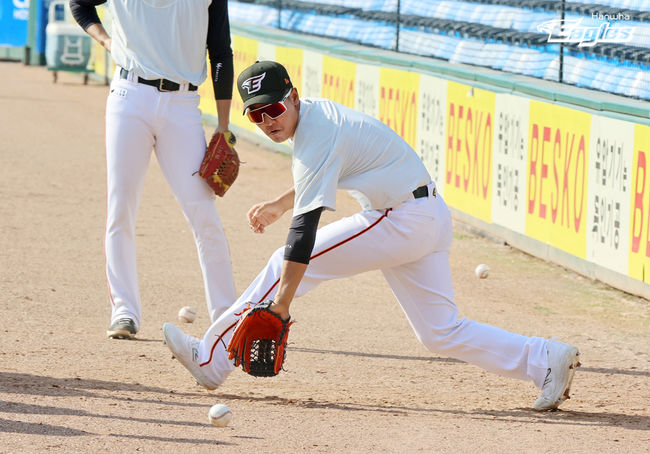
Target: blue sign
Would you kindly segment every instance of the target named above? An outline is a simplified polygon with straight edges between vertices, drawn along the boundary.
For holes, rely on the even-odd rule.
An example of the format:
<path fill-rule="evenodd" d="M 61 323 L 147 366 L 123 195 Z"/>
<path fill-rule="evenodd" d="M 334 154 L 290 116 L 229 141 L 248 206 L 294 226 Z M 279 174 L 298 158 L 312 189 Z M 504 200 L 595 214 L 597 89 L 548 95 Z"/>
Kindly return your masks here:
<path fill-rule="evenodd" d="M 48 15 L 49 5 L 54 0 L 31 0 L 37 2 L 36 32 L 36 38 L 35 47 L 34 51 L 39 54 L 45 55 L 45 39 L 46 41 L 45 31 L 48 21 Z"/>
<path fill-rule="evenodd" d="M 26 45 L 27 41 L 27 30 L 29 14 L 29 0 L 0 0 L 0 46 L 15 47 L 22 47 Z"/>

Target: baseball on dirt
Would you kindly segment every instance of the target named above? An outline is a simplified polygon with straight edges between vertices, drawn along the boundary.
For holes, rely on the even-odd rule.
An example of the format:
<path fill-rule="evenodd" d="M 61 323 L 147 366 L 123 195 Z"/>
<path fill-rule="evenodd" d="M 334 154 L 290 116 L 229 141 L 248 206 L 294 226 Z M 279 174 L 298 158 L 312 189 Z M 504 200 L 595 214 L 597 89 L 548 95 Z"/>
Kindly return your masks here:
<path fill-rule="evenodd" d="M 193 323 L 196 317 L 196 310 L 189 306 L 185 306 L 180 309 L 178 313 L 178 317 L 179 321 L 186 323 Z"/>
<path fill-rule="evenodd" d="M 209 413 L 209 422 L 216 427 L 224 427 L 228 425 L 232 419 L 232 413 L 228 406 L 221 404 L 215 404 L 210 408 Z"/>
<path fill-rule="evenodd" d="M 489 273 L 489 267 L 484 264 L 480 264 L 476 267 L 475 272 L 476 276 L 480 279 L 484 279 L 488 277 Z"/>

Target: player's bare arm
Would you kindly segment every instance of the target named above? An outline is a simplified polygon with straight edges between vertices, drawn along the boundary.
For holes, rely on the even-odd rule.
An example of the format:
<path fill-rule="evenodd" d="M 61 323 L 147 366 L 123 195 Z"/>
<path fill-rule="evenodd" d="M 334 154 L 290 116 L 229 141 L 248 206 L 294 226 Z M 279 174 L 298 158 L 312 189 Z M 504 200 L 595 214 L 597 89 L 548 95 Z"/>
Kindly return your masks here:
<path fill-rule="evenodd" d="M 271 310 L 281 316 L 283 320 L 289 320 L 289 308 L 310 261 L 315 242 L 318 225 L 323 208 L 319 208 L 294 216 L 290 227 L 285 246 L 283 263 L 277 292 Z"/>
<path fill-rule="evenodd" d="M 231 106 L 231 99 L 219 99 L 221 100 L 216 100 L 216 104 L 218 120 L 218 126 L 215 132 L 224 132 L 229 130 L 229 118 Z"/>
<path fill-rule="evenodd" d="M 299 210 L 292 220 L 284 249 L 284 257 L 277 281 L 257 303 L 247 303 L 247 308 L 238 314 L 241 318 L 235 325 L 231 325 L 229 329 L 235 326 L 234 332 L 226 348 L 229 359 L 234 361 L 235 366 L 241 365 L 244 370 L 254 376 L 270 376 L 277 375 L 281 369 L 285 356 L 285 351 L 291 320 L 289 309 L 293 299 L 308 268 L 316 240 L 316 235 L 323 205 L 309 211 Z M 177 339 L 183 339 L 175 327 L 166 324 L 163 328 L 168 342 L 178 343 Z M 264 300 L 277 283 L 278 289 L 273 300 Z M 278 200 L 286 200 L 293 191 L 287 191 Z"/>
<path fill-rule="evenodd" d="M 111 51 L 111 38 L 101 23 L 96 23 L 89 26 L 86 30 L 87 33 L 101 45 L 110 53 Z"/>
<path fill-rule="evenodd" d="M 102 24 L 96 10 L 96 6 L 105 3 L 105 0 L 70 0 L 70 7 L 72 14 L 75 19 L 84 30 L 110 53 L 112 41 Z"/>
<path fill-rule="evenodd" d="M 255 205 L 249 210 L 247 214 L 249 225 L 253 232 L 258 233 L 264 233 L 265 228 L 277 220 L 287 211 L 293 208 L 295 193 L 295 189 L 292 187 L 274 200 L 262 202 Z"/>
<path fill-rule="evenodd" d="M 283 263 L 282 271 L 279 284 L 279 288 L 274 301 L 270 308 L 274 312 L 279 315 L 284 321 L 290 318 L 289 308 L 298 287 L 304 275 L 308 265 L 301 263 L 285 260 Z"/>

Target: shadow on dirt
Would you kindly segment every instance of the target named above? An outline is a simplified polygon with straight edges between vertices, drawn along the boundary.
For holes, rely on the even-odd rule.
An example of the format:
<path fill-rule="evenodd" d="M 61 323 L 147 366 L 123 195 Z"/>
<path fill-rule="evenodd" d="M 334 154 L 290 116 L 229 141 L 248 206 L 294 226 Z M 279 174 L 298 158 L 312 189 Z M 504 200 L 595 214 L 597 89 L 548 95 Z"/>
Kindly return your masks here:
<path fill-rule="evenodd" d="M 312 353 L 361 357 L 385 359 L 391 359 L 411 361 L 418 361 L 442 363 L 465 363 L 463 361 L 452 358 L 445 358 L 433 356 L 416 356 L 394 355 L 373 353 L 369 353 L 346 351 L 328 350 L 308 348 L 291 348 L 290 352 Z M 634 368 L 628 369 L 606 368 L 599 368 L 587 367 L 581 366 L 579 372 L 586 372 L 607 374 L 639 376 L 650 377 L 650 371 L 635 370 Z"/>
<path fill-rule="evenodd" d="M 514 423 L 518 426 L 523 422 L 528 423 L 592 426 L 605 426 L 622 427 L 633 430 L 650 430 L 650 416 L 643 416 L 606 412 L 566 411 L 560 410 L 545 412 L 536 411 L 529 408 L 517 408 L 506 410 L 489 410 L 475 409 L 465 410 L 424 407 L 412 407 L 393 405 L 389 403 L 375 404 L 366 404 L 351 402 L 330 402 L 321 400 L 293 398 L 289 399 L 276 396 L 247 396 L 228 394 L 219 394 L 221 399 L 248 400 L 275 405 L 283 405 L 307 408 L 330 409 L 346 411 L 353 411 L 385 413 L 389 416 L 405 416 L 421 414 L 450 414 L 480 420 L 498 421 Z"/>
<path fill-rule="evenodd" d="M 373 353 L 369 353 L 346 351 L 329 350 L 308 348 L 293 347 L 289 348 L 291 352 L 326 354 L 336 355 L 351 356 L 385 359 L 391 359 L 415 361 L 435 362 L 442 363 L 465 363 L 463 361 L 452 358 L 444 358 L 432 356 L 413 356 L 397 355 Z"/>
<path fill-rule="evenodd" d="M 167 419 L 160 419 L 146 418 L 131 416 L 127 417 L 114 415 L 108 415 L 90 412 L 79 409 L 34 404 L 30 404 L 19 402 L 0 401 L 0 410 L 4 413 L 27 414 L 32 414 L 54 416 L 74 416 L 116 420 L 123 420 L 133 422 L 139 422 L 151 424 L 171 425 L 180 426 L 189 426 L 204 427 L 205 423 L 189 422 Z M 0 427 L 0 431 L 4 430 Z M 200 406 L 205 407 L 205 405 Z"/>
<path fill-rule="evenodd" d="M 125 439 L 129 438 L 133 439 L 142 440 L 158 441 L 174 443 L 186 443 L 194 445 L 197 444 L 202 444 L 214 446 L 236 446 L 236 444 L 212 439 L 198 439 L 180 438 L 166 437 L 150 436 L 140 435 L 118 434 L 111 433 L 110 436 L 115 437 L 121 439 Z M 205 426 L 204 424 L 201 426 Z"/>
<path fill-rule="evenodd" d="M 118 402 L 114 405 L 123 405 L 132 402 L 141 402 L 159 405 L 168 405 L 189 406 L 203 408 L 205 404 L 174 401 L 179 398 L 203 396 L 201 393 L 176 393 L 163 388 L 143 386 L 137 383 L 126 383 L 76 378 L 56 378 L 27 374 L 0 372 L 0 393 L 21 396 L 35 396 L 73 398 L 113 399 Z M 106 421 L 104 425 L 110 425 L 112 421 L 124 421 L 162 426 L 205 427 L 205 423 L 167 419 L 148 418 L 144 415 L 124 416 L 94 412 L 76 408 L 25 403 L 0 400 L 0 413 L 7 415 L 40 415 L 49 417 L 53 416 L 93 418 Z M 15 433 L 69 437 L 102 435 L 62 426 L 0 418 L 0 433 Z M 205 444 L 229 444 L 211 439 L 193 439 L 140 435 L 118 434 L 113 433 L 109 435 L 121 438 L 132 438 L 180 443 Z M 159 399 L 137 399 L 125 396 L 125 392 L 162 394 Z"/>
<path fill-rule="evenodd" d="M 147 393 L 154 393 L 178 396 L 196 397 L 205 395 L 201 392 L 193 393 L 181 393 L 165 388 L 147 386 L 139 383 L 130 383 L 89 379 L 77 377 L 67 378 L 58 378 L 20 373 L 4 372 L 0 371 L 0 393 L 35 395 L 46 396 L 72 396 L 102 398 L 109 398 L 123 400 L 139 401 L 138 399 L 126 398 L 122 395 L 106 396 L 98 393 L 102 391 L 111 391 Z M 143 399 L 144 402 L 153 402 L 161 404 L 186 405 L 193 405 L 179 402 L 171 403 L 158 400 Z"/>
<path fill-rule="evenodd" d="M 40 434 L 54 436 L 78 436 L 91 435 L 90 433 L 65 427 L 39 423 L 34 423 L 19 421 L 13 421 L 0 418 L 0 432 L 11 433 L 34 434 Z M 2 408 L 2 404 L 0 404 L 0 408 Z"/>
<path fill-rule="evenodd" d="M 172 425 L 205 427 L 205 424 L 200 423 L 128 417 L 122 417 L 111 415 L 94 414 L 81 410 L 0 401 L 0 411 L 7 413 L 50 415 L 79 416 L 97 418 L 103 418 L 111 420 L 126 420 L 132 422 L 143 422 L 149 424 L 155 424 L 159 426 Z M 102 436 L 102 435 L 75 429 L 47 424 L 8 420 L 0 418 L 0 433 L 17 433 L 37 435 L 65 437 L 88 436 Z M 234 444 L 212 439 L 181 438 L 111 433 L 109 436 L 117 438 L 121 440 L 129 438 L 141 440 L 151 440 L 175 443 L 203 444 L 214 445 L 232 445 Z"/>

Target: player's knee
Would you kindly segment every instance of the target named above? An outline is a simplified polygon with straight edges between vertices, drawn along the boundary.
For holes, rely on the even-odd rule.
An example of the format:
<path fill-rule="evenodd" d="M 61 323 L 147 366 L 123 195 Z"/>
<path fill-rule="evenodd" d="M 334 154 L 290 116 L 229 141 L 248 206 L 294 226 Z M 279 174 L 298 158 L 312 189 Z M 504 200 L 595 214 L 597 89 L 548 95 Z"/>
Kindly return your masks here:
<path fill-rule="evenodd" d="M 181 203 L 182 210 L 195 235 L 201 237 L 201 236 L 222 235 L 224 234 L 220 218 L 213 202 L 209 201 L 198 201 L 200 202 Z"/>
<path fill-rule="evenodd" d="M 435 352 L 440 351 L 445 346 L 444 337 L 440 337 L 432 335 L 426 335 L 428 336 L 423 336 L 419 339 L 422 344 L 429 350 Z"/>
<path fill-rule="evenodd" d="M 460 320 L 456 320 L 455 322 L 440 326 L 431 326 L 424 332 L 417 333 L 418 338 L 423 345 L 431 351 L 440 351 L 448 347 L 461 322 Z"/>

